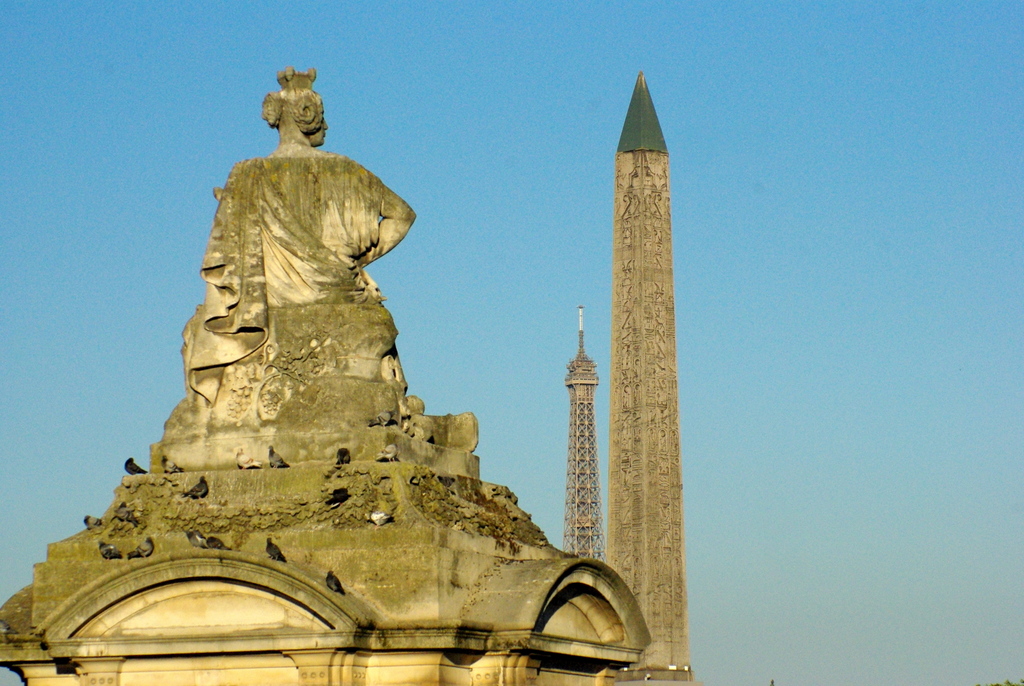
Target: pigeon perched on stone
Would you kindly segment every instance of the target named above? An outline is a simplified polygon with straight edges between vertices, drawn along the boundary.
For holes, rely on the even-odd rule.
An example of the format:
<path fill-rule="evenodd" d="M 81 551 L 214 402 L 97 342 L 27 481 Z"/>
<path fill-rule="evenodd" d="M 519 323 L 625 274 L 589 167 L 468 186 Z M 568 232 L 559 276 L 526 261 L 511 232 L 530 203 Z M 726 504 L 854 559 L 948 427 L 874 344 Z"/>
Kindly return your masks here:
<path fill-rule="evenodd" d="M 201 499 L 206 497 L 209 492 L 209 487 L 207 482 L 205 476 L 201 476 L 198 482 L 190 489 L 182 494 L 182 497 L 194 499 Z"/>
<path fill-rule="evenodd" d="M 90 515 L 86 515 L 84 518 L 84 524 L 88 530 L 92 530 L 100 528 L 104 525 L 102 519 L 94 517 Z"/>
<path fill-rule="evenodd" d="M 197 531 L 193 530 L 190 530 L 185 533 L 189 541 L 194 547 L 204 549 L 208 547 L 206 538 Z"/>
<path fill-rule="evenodd" d="M 346 465 L 351 463 L 351 454 L 348 448 L 343 447 L 338 449 L 337 453 L 336 466 Z"/>
<path fill-rule="evenodd" d="M 350 495 L 346 488 L 336 488 L 327 499 L 326 504 L 332 509 L 338 507 L 349 499 Z"/>
<path fill-rule="evenodd" d="M 398 461 L 398 455 L 399 451 L 397 445 L 393 444 L 389 444 L 385 448 L 381 450 L 376 459 L 379 462 L 394 462 Z"/>
<path fill-rule="evenodd" d="M 152 538 L 146 537 L 136 548 L 136 549 L 128 553 L 127 558 L 131 559 L 148 558 L 154 553 L 154 544 Z"/>
<path fill-rule="evenodd" d="M 4 620 L 0 619 L 0 634 L 9 634 L 14 633 L 14 631 L 8 622 Z"/>
<path fill-rule="evenodd" d="M 216 550 L 231 550 L 219 538 L 213 536 L 205 537 L 206 548 Z"/>
<path fill-rule="evenodd" d="M 328 571 L 326 578 L 326 584 L 329 589 L 338 594 L 344 595 L 345 593 L 340 581 L 333 571 Z"/>
<path fill-rule="evenodd" d="M 185 471 L 169 459 L 165 459 L 164 466 L 164 472 L 168 474 L 173 474 L 182 473 Z"/>
<path fill-rule="evenodd" d="M 116 510 L 114 514 L 115 518 L 131 524 L 135 527 L 140 526 L 140 523 L 136 518 L 132 510 L 127 506 L 125 502 L 122 502 Z"/>
<path fill-rule="evenodd" d="M 394 422 L 394 414 L 390 411 L 383 411 L 370 421 L 368 427 L 382 426 L 386 426 Z"/>
<path fill-rule="evenodd" d="M 99 549 L 103 558 L 109 560 L 122 559 L 122 553 L 114 545 L 100 541 L 99 544 Z"/>
<path fill-rule="evenodd" d="M 212 536 L 204 536 L 196 530 L 191 530 L 185 533 L 191 544 L 195 547 L 203 549 L 224 550 L 231 550 L 219 538 Z"/>
<path fill-rule="evenodd" d="M 270 467 L 276 469 L 289 468 L 290 466 L 274 449 L 271 445 L 268 452 L 268 460 Z"/>
<path fill-rule="evenodd" d="M 379 527 L 393 521 L 393 516 L 383 511 L 374 511 L 369 518 L 377 527 Z"/>
<path fill-rule="evenodd" d="M 135 463 L 134 458 L 130 457 L 124 464 L 124 468 L 126 472 L 130 475 L 143 475 L 148 473 L 147 471 Z"/>
<path fill-rule="evenodd" d="M 246 455 L 243 449 L 239 448 L 236 454 L 236 463 L 239 469 L 258 469 L 262 468 L 262 464 L 257 460 Z"/>
<path fill-rule="evenodd" d="M 279 562 L 286 563 L 287 561 L 283 553 L 279 547 L 272 542 L 271 538 L 268 537 L 266 544 L 266 552 L 269 558 Z"/>

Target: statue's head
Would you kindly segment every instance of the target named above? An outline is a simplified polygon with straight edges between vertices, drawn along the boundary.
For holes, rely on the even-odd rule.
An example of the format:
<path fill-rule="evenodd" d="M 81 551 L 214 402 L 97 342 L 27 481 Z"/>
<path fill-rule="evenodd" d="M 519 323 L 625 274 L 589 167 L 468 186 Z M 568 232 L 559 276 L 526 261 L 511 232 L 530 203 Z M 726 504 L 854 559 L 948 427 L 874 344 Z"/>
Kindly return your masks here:
<path fill-rule="evenodd" d="M 262 117 L 272 127 L 278 129 L 280 136 L 279 150 L 288 146 L 295 146 L 309 148 L 322 146 L 328 126 L 323 116 L 323 105 L 320 95 L 311 89 L 316 77 L 316 70 L 311 68 L 306 72 L 298 72 L 290 66 L 283 71 L 277 73 L 277 80 L 281 87 L 280 91 L 268 93 L 263 102 Z"/>

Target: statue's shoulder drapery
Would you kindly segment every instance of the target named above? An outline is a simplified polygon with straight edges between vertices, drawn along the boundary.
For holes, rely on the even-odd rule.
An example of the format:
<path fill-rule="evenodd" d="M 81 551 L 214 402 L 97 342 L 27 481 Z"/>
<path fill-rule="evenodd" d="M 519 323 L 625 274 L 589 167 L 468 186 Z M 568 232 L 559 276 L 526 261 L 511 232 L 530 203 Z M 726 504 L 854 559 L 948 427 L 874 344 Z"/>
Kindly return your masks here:
<path fill-rule="evenodd" d="M 221 369 L 257 350 L 267 340 L 268 308 L 320 303 L 371 302 L 380 300 L 379 290 L 362 268 L 394 248 L 407 234 L 412 220 L 394 221 L 415 216 L 407 204 L 364 167 L 341 155 L 324 154 L 313 157 L 274 157 L 246 160 L 235 165 L 223 190 L 200 273 L 207 284 L 205 300 L 185 329 L 185 364 L 189 388 L 212 402 L 218 390 Z"/>

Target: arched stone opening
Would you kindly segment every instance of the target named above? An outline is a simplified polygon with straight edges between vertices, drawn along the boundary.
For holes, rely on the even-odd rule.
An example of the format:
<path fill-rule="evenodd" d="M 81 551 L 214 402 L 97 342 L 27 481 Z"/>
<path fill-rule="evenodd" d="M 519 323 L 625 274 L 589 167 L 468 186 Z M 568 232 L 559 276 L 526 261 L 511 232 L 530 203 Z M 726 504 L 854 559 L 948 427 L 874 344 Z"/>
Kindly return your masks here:
<path fill-rule="evenodd" d="M 549 635 L 608 644 L 621 645 L 626 637 L 625 628 L 618 614 L 609 602 L 592 588 L 580 583 L 572 583 L 561 589 L 555 597 L 551 599 L 539 617 L 534 627 L 534 631 Z"/>
<path fill-rule="evenodd" d="M 284 636 L 336 632 L 351 632 L 373 623 L 373 617 L 367 606 L 351 594 L 342 596 L 328 591 L 319 580 L 302 571 L 279 564 L 254 560 L 246 554 L 223 552 L 198 556 L 168 556 L 125 574 L 112 574 L 87 586 L 56 610 L 44 623 L 46 637 L 55 647 L 66 645 L 70 654 L 81 653 L 77 646 L 98 641 L 137 644 L 139 651 L 149 654 L 164 652 L 160 643 L 170 644 L 177 636 L 190 641 L 263 636 L 279 641 Z"/>

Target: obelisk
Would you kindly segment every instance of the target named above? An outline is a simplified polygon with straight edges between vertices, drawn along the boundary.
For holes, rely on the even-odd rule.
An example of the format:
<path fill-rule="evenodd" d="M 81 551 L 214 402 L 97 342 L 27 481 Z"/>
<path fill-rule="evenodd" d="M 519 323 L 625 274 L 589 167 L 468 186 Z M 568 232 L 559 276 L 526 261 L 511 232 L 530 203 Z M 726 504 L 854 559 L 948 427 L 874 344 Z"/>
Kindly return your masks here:
<path fill-rule="evenodd" d="M 653 640 L 633 669 L 620 674 L 617 681 L 693 681 L 690 659 L 686 584 L 673 275 L 668 151 L 642 71 L 638 77 L 621 134 L 615 161 L 612 313 L 608 560 L 636 594 Z"/>

